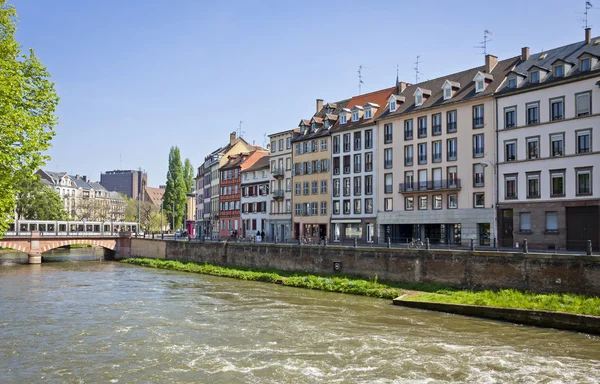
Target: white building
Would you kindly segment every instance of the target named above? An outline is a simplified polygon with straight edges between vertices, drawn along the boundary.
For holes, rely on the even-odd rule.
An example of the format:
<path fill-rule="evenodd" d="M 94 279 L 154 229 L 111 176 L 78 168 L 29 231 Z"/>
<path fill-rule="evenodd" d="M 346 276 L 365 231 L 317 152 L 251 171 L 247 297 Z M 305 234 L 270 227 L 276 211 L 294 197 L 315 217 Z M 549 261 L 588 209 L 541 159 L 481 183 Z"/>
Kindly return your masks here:
<path fill-rule="evenodd" d="M 521 59 L 508 76 L 504 87 L 497 92 L 498 136 L 497 164 L 498 182 L 498 214 L 502 246 L 510 246 L 527 240 L 529 247 L 548 249 L 584 249 L 589 239 L 595 251 L 600 247 L 600 112 L 597 100 L 600 100 L 599 78 L 600 74 L 600 47 L 598 38 L 592 39 L 588 28 L 584 41 L 530 55 L 528 47 L 522 49 Z"/>
<path fill-rule="evenodd" d="M 265 156 L 256 161 L 257 162 L 241 172 L 241 221 L 242 225 L 241 236 L 248 238 L 256 236 L 258 232 L 264 232 L 266 238 L 270 238 L 270 231 L 268 223 L 269 216 L 270 190 L 271 172 L 269 171 L 270 165 L 269 160 L 269 156 Z"/>

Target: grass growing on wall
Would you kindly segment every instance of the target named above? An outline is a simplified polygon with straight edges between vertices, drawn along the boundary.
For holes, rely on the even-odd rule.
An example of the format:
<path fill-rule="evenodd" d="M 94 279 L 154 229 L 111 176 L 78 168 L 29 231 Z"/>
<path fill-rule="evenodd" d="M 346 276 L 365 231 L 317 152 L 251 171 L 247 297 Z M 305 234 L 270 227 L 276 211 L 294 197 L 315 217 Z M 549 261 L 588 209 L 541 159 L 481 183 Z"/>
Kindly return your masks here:
<path fill-rule="evenodd" d="M 523 292 L 510 289 L 495 291 L 482 291 L 478 292 L 468 291 L 439 291 L 436 293 L 425 293 L 409 297 L 409 300 L 415 301 L 471 305 L 538 310 L 564 312 L 587 315 L 600 316 L 600 298 L 573 294 L 539 294 L 528 292 Z"/>

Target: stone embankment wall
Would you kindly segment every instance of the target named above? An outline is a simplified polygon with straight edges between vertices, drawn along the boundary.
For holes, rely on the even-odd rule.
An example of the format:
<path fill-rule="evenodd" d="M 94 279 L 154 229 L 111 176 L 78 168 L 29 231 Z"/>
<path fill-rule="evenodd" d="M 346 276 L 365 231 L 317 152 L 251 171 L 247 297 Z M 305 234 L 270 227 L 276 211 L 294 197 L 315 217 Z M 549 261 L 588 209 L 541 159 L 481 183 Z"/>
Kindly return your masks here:
<path fill-rule="evenodd" d="M 393 249 L 370 247 L 304 246 L 280 244 L 203 243 L 131 239 L 131 256 L 193 261 L 218 265 L 276 269 L 288 271 L 302 271 L 314 273 L 334 273 L 334 263 L 341 263 L 341 273 L 370 277 L 377 275 L 379 279 L 403 282 L 416 282 L 439 283 L 470 289 L 487 289 L 510 288 L 543 293 L 554 292 L 569 292 L 600 296 L 600 256 L 507 253 L 436 250 Z"/>

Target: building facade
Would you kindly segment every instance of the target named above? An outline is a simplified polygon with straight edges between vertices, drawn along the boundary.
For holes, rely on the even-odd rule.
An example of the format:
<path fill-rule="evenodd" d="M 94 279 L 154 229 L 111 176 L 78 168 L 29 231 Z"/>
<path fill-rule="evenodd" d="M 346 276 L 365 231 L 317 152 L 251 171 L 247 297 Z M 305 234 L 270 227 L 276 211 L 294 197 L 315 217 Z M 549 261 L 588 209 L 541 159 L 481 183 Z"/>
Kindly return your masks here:
<path fill-rule="evenodd" d="M 271 184 L 270 188 L 271 196 L 268 219 L 270 240 L 287 241 L 291 239 L 292 221 L 292 145 L 291 143 L 293 135 L 298 132 L 298 129 L 294 129 L 275 133 L 269 136 L 270 144 L 269 148 L 270 156 L 270 166 Z"/>
<path fill-rule="evenodd" d="M 512 247 L 526 240 L 530 248 L 582 250 L 586 248 L 587 241 L 591 239 L 593 250 L 600 248 L 600 109 L 597 102 L 600 98 L 598 77 L 600 73 L 600 47 L 587 29 L 584 41 L 530 55 L 527 47 L 523 48 L 520 60 L 509 74 L 503 87 L 497 92 L 498 126 L 497 170 L 498 176 L 498 216 L 501 246 Z"/>
<path fill-rule="evenodd" d="M 378 117 L 377 158 L 376 164 L 380 187 L 377 192 L 379 241 L 406 242 L 413 238 L 428 239 L 432 243 L 467 244 L 472 240 L 479 245 L 492 245 L 495 237 L 495 186 L 492 167 L 486 167 L 495 160 L 496 137 L 495 132 L 495 112 L 493 94 L 519 58 L 498 61 L 496 57 L 487 55 L 483 66 L 412 85 L 400 82 L 396 93 L 389 98 L 387 105 Z"/>
<path fill-rule="evenodd" d="M 264 233 L 267 239 L 271 237 L 270 229 L 268 223 L 269 218 L 270 186 L 271 177 L 269 157 L 265 155 L 257 161 L 251 166 L 246 168 L 241 174 L 241 218 L 242 228 L 241 235 L 247 239 L 260 233 Z"/>
<path fill-rule="evenodd" d="M 147 184 L 147 176 L 146 172 L 131 170 L 115 170 L 113 171 L 109 171 L 102 173 L 100 183 L 106 190 L 118 192 L 126 195 L 127 197 L 137 199 L 143 198 L 143 191 Z"/>
<path fill-rule="evenodd" d="M 204 190 L 205 174 L 204 163 L 198 167 L 197 172 L 195 178 L 195 218 L 195 231 L 196 237 L 204 236 L 204 207 L 205 209 L 204 200 Z"/>
<path fill-rule="evenodd" d="M 362 242 L 377 242 L 375 229 L 377 212 L 376 197 L 378 186 L 375 162 L 377 158 L 377 124 L 375 124 L 375 116 L 386 105 L 388 97 L 397 89 L 394 87 L 354 97 L 349 101 L 346 108 L 341 109 L 331 130 L 332 143 L 331 150 L 332 156 L 331 160 L 332 178 L 331 194 L 332 198 L 331 207 L 331 220 L 332 242 L 338 242 L 351 241 L 356 239 Z"/>

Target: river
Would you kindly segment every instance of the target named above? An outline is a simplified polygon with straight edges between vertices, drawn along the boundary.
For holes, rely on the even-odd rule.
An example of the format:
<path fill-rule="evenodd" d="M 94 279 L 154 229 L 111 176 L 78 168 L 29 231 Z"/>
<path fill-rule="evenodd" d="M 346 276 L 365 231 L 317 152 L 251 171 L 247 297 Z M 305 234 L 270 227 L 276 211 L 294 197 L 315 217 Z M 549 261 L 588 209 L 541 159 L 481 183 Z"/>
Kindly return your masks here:
<path fill-rule="evenodd" d="M 392 306 L 390 301 L 162 270 L 156 270 L 112 262 L 90 261 L 65 261 L 30 265 L 8 262 L 0 265 L 0 382 L 5 383 L 292 383 L 498 383 L 597 383 L 600 379 L 600 338 L 583 334 L 522 326 Z M 2 254 L 0 260 L 10 260 L 10 255 Z"/>

